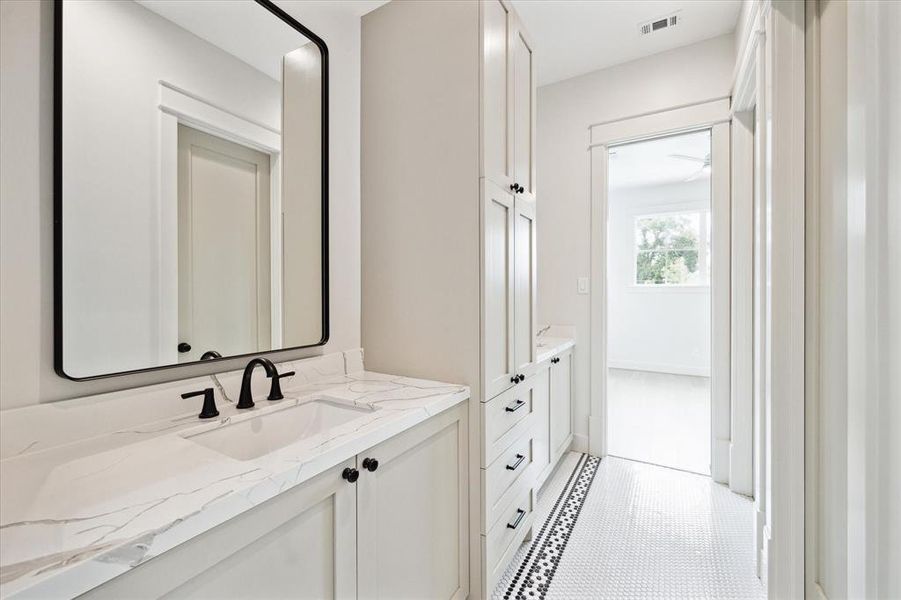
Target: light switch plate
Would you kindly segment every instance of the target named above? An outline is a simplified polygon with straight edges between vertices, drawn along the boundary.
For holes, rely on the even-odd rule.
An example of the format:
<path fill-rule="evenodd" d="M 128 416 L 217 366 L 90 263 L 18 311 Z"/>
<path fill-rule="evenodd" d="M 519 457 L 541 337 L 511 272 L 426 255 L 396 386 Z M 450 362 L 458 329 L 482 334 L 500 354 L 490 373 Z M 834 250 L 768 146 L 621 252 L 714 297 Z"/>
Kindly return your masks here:
<path fill-rule="evenodd" d="M 578 277 L 577 280 L 577 294 L 589 294 L 589 279 L 586 277 Z"/>

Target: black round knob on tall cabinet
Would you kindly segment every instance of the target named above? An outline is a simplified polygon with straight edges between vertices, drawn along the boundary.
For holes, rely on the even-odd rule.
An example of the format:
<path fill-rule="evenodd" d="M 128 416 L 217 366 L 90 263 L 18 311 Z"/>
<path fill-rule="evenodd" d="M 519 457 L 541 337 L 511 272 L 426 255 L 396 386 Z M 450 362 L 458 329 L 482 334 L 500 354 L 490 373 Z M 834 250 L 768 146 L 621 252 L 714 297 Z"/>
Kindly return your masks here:
<path fill-rule="evenodd" d="M 518 184 L 516 183 L 514 183 L 509 186 L 510 188 L 514 193 L 518 191 Z"/>
<path fill-rule="evenodd" d="M 520 376 L 516 375 L 511 378 L 511 382 L 515 384 L 518 383 L 519 383 L 519 377 Z"/>
<path fill-rule="evenodd" d="M 342 474 L 342 478 L 346 480 L 350 483 L 354 483 L 358 480 L 359 476 L 359 471 L 354 468 L 347 467 L 343 470 Z"/>
<path fill-rule="evenodd" d="M 179 353 L 185 353 L 190 352 L 192 348 L 191 345 L 185 342 L 183 342 L 178 344 L 177 349 Z"/>
<path fill-rule="evenodd" d="M 377 471 L 379 464 L 379 460 L 372 458 L 365 458 L 362 463 L 363 468 L 371 472 Z"/>

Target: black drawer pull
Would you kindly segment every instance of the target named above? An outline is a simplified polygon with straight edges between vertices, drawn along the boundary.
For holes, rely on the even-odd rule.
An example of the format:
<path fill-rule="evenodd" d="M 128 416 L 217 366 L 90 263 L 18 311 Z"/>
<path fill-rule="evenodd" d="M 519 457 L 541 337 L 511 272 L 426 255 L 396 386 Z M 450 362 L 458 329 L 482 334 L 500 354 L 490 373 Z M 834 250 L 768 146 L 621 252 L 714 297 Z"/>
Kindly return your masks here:
<path fill-rule="evenodd" d="M 517 399 L 514 403 L 506 407 L 505 406 L 505 411 L 510 412 L 514 412 L 520 408 L 525 405 L 525 401 L 521 400 L 522 399 Z"/>
<path fill-rule="evenodd" d="M 517 509 L 517 518 L 511 523 L 507 523 L 507 527 L 515 530 L 519 525 L 527 512 L 523 509 Z"/>
<path fill-rule="evenodd" d="M 517 460 L 511 465 L 506 465 L 506 469 L 513 471 L 517 469 L 525 459 L 525 456 L 521 454 L 516 455 Z"/>

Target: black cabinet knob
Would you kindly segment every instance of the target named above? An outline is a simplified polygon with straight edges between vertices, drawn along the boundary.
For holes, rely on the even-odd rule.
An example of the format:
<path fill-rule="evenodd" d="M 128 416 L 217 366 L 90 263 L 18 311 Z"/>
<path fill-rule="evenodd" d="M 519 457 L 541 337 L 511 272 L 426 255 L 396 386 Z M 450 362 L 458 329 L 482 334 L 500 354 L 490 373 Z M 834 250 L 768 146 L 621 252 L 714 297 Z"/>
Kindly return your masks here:
<path fill-rule="evenodd" d="M 525 380 L 526 378 L 527 377 L 523 374 L 519 374 L 518 377 L 520 382 Z"/>
<path fill-rule="evenodd" d="M 354 468 L 347 467 L 343 470 L 342 474 L 342 478 L 350 483 L 354 483 L 358 480 L 359 476 L 359 471 Z"/>
<path fill-rule="evenodd" d="M 192 348 L 191 345 L 185 342 L 183 342 L 178 344 L 177 349 L 179 353 L 185 353 L 190 352 Z"/>
<path fill-rule="evenodd" d="M 511 382 L 515 384 L 518 383 L 519 383 L 520 380 L 518 375 L 514 375 L 511 379 Z"/>
<path fill-rule="evenodd" d="M 371 472 L 375 472 L 378 468 L 379 464 L 379 460 L 372 458 L 365 458 L 362 463 L 363 468 Z"/>
<path fill-rule="evenodd" d="M 518 185 L 518 189 L 516 191 L 519 193 L 523 193 L 525 190 L 524 186 Z"/>
<path fill-rule="evenodd" d="M 509 186 L 511 190 L 511 191 L 516 192 L 518 191 L 518 184 L 514 183 Z"/>

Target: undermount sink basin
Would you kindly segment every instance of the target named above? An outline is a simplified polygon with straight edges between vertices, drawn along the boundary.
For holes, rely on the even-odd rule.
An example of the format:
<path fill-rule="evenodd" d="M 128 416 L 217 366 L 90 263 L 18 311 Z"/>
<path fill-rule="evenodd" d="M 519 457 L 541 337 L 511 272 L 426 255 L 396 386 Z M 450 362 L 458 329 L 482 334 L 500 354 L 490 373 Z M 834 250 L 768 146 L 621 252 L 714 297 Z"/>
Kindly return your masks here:
<path fill-rule="evenodd" d="M 270 412 L 209 431 L 186 437 L 194 442 L 239 460 L 249 460 L 260 457 L 302 440 L 328 431 L 371 414 L 374 409 L 367 407 L 359 407 L 321 399 Z"/>

